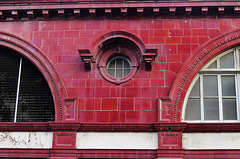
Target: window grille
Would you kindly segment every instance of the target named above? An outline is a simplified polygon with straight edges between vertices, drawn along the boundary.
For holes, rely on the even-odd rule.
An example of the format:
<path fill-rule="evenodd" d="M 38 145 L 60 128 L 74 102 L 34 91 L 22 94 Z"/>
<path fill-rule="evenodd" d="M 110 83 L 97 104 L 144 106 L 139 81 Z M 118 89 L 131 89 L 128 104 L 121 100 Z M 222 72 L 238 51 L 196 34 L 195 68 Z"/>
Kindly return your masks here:
<path fill-rule="evenodd" d="M 47 83 L 42 75 L 38 69 L 30 62 L 25 58 L 14 52 L 5 48 L 0 48 L 0 110 L 0 122 L 40 122 L 55 121 L 55 113 L 53 99 L 49 88 Z"/>
<path fill-rule="evenodd" d="M 240 96 L 239 92 L 240 88 L 240 48 L 236 47 L 223 53 L 216 57 L 212 60 L 200 70 L 198 74 L 193 81 L 186 95 L 184 102 L 183 112 L 182 116 L 184 121 L 197 122 L 236 122 L 240 120 L 240 101 L 239 103 Z"/>

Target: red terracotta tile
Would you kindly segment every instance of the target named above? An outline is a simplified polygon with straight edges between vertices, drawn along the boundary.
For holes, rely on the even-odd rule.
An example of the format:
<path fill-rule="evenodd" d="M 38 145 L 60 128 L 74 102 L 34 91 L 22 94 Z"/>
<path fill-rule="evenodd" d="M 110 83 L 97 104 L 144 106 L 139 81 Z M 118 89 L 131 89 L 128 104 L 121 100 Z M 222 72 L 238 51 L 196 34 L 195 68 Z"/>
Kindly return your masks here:
<path fill-rule="evenodd" d="M 149 77 L 152 78 L 164 78 L 164 71 L 153 71 L 149 72 Z"/>
<path fill-rule="evenodd" d="M 169 70 L 173 72 L 178 73 L 178 72 L 182 66 L 182 64 L 180 63 L 169 63 Z"/>
<path fill-rule="evenodd" d="M 181 60 L 181 56 L 179 55 L 168 55 L 167 58 L 167 62 L 180 62 Z"/>
<path fill-rule="evenodd" d="M 148 29 L 148 21 L 142 20 L 134 20 L 130 23 L 132 24 L 131 29 L 135 29 L 133 30 L 138 29 L 136 30 L 144 29 Z"/>
<path fill-rule="evenodd" d="M 164 86 L 164 79 L 151 79 L 151 86 Z"/>
<path fill-rule="evenodd" d="M 142 122 L 156 122 L 157 120 L 157 111 L 142 111 L 141 113 L 142 117 L 140 118 L 142 118 Z"/>
<path fill-rule="evenodd" d="M 70 28 L 70 22 L 68 21 L 58 21 L 56 22 L 55 23 L 55 30 L 69 30 Z"/>
<path fill-rule="evenodd" d="M 110 111 L 110 122 L 125 122 L 125 111 Z"/>
<path fill-rule="evenodd" d="M 93 37 L 94 36 L 94 32 L 93 31 L 89 31 L 85 30 L 87 31 L 80 31 L 80 37 Z"/>
<path fill-rule="evenodd" d="M 46 46 L 58 45 L 58 39 L 52 38 L 54 39 L 43 39 L 43 45 Z"/>
<path fill-rule="evenodd" d="M 59 45 L 73 45 L 74 41 L 74 39 L 70 38 L 63 38 L 65 39 L 62 38 L 60 39 L 59 40 Z"/>
<path fill-rule="evenodd" d="M 148 98 L 135 98 L 135 110 L 150 110 L 151 106 L 151 100 Z"/>
<path fill-rule="evenodd" d="M 165 37 L 149 37 L 149 44 L 161 44 L 165 43 Z"/>
<path fill-rule="evenodd" d="M 152 29 L 163 29 L 163 20 L 153 20 L 155 21 L 151 21 L 148 23 L 149 27 L 147 28 Z"/>
<path fill-rule="evenodd" d="M 155 87 L 143 87 L 142 90 L 142 97 L 153 97 L 151 98 L 157 97 L 157 88 Z"/>
<path fill-rule="evenodd" d="M 141 88 L 135 87 L 126 87 L 126 97 L 141 97 Z"/>
<path fill-rule="evenodd" d="M 177 50 L 177 45 L 164 45 L 162 46 L 163 52 L 163 54 L 177 54 L 178 53 Z M 159 61 L 162 62 L 166 62 L 164 61 Z"/>
<path fill-rule="evenodd" d="M 99 87 L 95 88 L 95 97 L 110 97 L 110 88 L 108 87 Z"/>
<path fill-rule="evenodd" d="M 193 36 L 208 36 L 208 29 L 193 29 L 192 32 Z"/>
<path fill-rule="evenodd" d="M 63 38 L 64 36 L 64 31 L 50 31 L 49 34 L 49 38 Z"/>
<path fill-rule="evenodd" d="M 84 98 L 90 98 L 94 96 L 94 88 L 90 88 L 92 87 L 88 88 L 80 88 L 78 89 L 79 93 L 79 97 Z"/>
<path fill-rule="evenodd" d="M 117 98 L 103 98 L 102 101 L 102 110 L 118 110 Z"/>
<path fill-rule="evenodd" d="M 178 45 L 178 54 L 190 54 L 190 47 L 191 49 L 190 45 L 184 44 L 186 45 Z"/>
<path fill-rule="evenodd" d="M 184 33 L 183 29 L 169 29 L 169 36 L 183 36 L 183 31 Z"/>
<path fill-rule="evenodd" d="M 141 112 L 139 111 L 126 111 L 126 122 L 131 122 L 129 123 L 134 122 L 141 122 Z"/>
<path fill-rule="evenodd" d="M 126 92 L 125 87 L 111 87 L 111 97 L 126 97 Z"/>
<path fill-rule="evenodd" d="M 118 99 L 119 110 L 134 110 L 134 99 L 132 98 L 122 98 Z"/>
<path fill-rule="evenodd" d="M 43 31 L 50 30 L 54 30 L 54 22 L 45 21 L 41 21 L 40 23 L 39 21 L 39 30 Z"/>
<path fill-rule="evenodd" d="M 168 36 L 169 35 L 169 31 L 167 30 L 154 30 L 154 36 Z"/>
<path fill-rule="evenodd" d="M 150 83 L 149 79 L 146 79 L 142 78 L 144 79 L 139 78 L 138 79 L 134 79 L 134 86 L 149 86 L 150 84 Z"/>
<path fill-rule="evenodd" d="M 164 20 L 164 29 L 178 29 L 179 27 L 179 20 Z"/>
<path fill-rule="evenodd" d="M 65 31 L 65 37 L 79 37 L 79 31 Z"/>
<path fill-rule="evenodd" d="M 80 111 L 78 112 L 79 122 L 94 122 L 95 120 L 94 111 Z"/>
<path fill-rule="evenodd" d="M 166 44 L 181 44 L 181 40 L 182 42 L 181 38 L 182 37 L 166 37 Z"/>
<path fill-rule="evenodd" d="M 49 55 L 56 55 L 56 51 L 58 54 L 57 53 L 58 56 L 65 55 L 63 51 L 63 46 L 49 46 Z"/>
<path fill-rule="evenodd" d="M 96 118 L 96 122 L 109 122 L 110 120 L 110 112 L 108 111 L 95 111 Z"/>
<path fill-rule="evenodd" d="M 86 30 L 92 30 L 97 29 L 101 29 L 102 25 L 101 27 L 102 23 L 102 21 L 98 20 L 92 20 L 90 21 L 86 21 Z"/>
<path fill-rule="evenodd" d="M 85 30 L 86 28 L 86 21 L 71 21 L 71 30 L 77 30 L 77 31 L 81 30 Z"/>
<path fill-rule="evenodd" d="M 34 38 L 48 38 L 48 32 L 46 31 L 37 31 L 39 32 L 34 32 L 33 37 Z"/>

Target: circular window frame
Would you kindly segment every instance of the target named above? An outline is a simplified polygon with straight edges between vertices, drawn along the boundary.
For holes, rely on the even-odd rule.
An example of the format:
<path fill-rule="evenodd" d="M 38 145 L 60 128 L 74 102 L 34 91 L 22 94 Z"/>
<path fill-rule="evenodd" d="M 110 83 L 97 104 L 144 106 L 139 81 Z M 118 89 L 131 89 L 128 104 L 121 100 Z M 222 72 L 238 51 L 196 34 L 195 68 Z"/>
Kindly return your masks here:
<path fill-rule="evenodd" d="M 140 59 L 135 52 L 136 51 L 129 48 L 125 47 L 118 48 L 120 47 L 115 47 L 117 48 L 112 48 L 107 50 L 107 51 L 102 52 L 100 57 L 98 61 L 98 67 L 101 74 L 106 80 L 112 83 L 116 84 L 120 84 L 124 83 L 128 81 L 134 77 L 138 69 L 139 65 L 139 59 Z M 110 76 L 106 69 L 108 63 L 111 58 L 117 57 L 118 56 L 122 56 L 127 58 L 131 63 L 131 69 L 129 74 L 121 78 L 117 77 L 117 78 Z"/>
<path fill-rule="evenodd" d="M 116 55 L 118 56 L 114 56 L 109 59 L 107 63 L 106 70 L 111 77 L 110 73 L 109 74 L 109 69 L 114 69 L 115 71 L 115 75 L 117 76 L 116 70 L 119 69 L 124 72 L 125 70 L 129 69 L 129 72 L 126 76 L 130 73 L 132 68 L 131 66 L 132 66 L 131 62 L 128 58 L 128 57 L 120 55 Z M 124 66 L 120 68 L 115 67 L 113 68 L 109 68 L 109 66 L 114 60 L 118 60 L 119 59 L 125 61 L 129 64 L 129 68 L 125 68 Z M 126 77 L 122 74 L 124 77 L 120 77 L 122 78 Z M 117 78 L 115 77 L 113 77 L 112 75 L 113 78 Z"/>

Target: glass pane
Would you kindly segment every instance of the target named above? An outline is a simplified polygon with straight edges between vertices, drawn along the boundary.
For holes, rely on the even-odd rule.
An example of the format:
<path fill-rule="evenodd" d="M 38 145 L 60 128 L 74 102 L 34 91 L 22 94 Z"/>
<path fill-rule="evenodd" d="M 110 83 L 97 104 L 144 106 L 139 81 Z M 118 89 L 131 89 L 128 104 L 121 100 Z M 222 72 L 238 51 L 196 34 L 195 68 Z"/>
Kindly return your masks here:
<path fill-rule="evenodd" d="M 217 77 L 216 75 L 212 76 L 214 75 L 209 76 L 211 75 L 204 75 L 203 78 L 203 90 L 204 96 L 217 96 L 218 94 L 218 88 Z"/>
<path fill-rule="evenodd" d="M 223 119 L 226 120 L 237 120 L 237 116 L 236 103 L 236 99 L 223 99 Z"/>
<path fill-rule="evenodd" d="M 185 120 L 200 120 L 201 118 L 200 103 L 200 99 L 188 99 L 188 100 L 185 113 Z"/>
<path fill-rule="evenodd" d="M 219 106 L 218 99 L 204 99 L 204 119 L 207 120 L 219 120 Z"/>
<path fill-rule="evenodd" d="M 222 95 L 225 96 L 235 96 L 235 77 L 233 76 L 223 76 L 221 77 L 222 87 Z"/>
<path fill-rule="evenodd" d="M 115 77 L 115 70 L 113 69 L 108 69 L 108 72 L 110 76 Z"/>
<path fill-rule="evenodd" d="M 122 69 L 117 69 L 116 72 L 117 70 L 116 74 L 116 78 L 117 77 L 121 78 L 122 76 Z"/>
<path fill-rule="evenodd" d="M 194 85 L 191 91 L 190 96 L 200 96 L 200 85 L 199 78 Z"/>
<path fill-rule="evenodd" d="M 125 60 L 124 61 L 124 68 L 130 68 L 130 67 L 129 63 Z"/>
<path fill-rule="evenodd" d="M 123 59 L 116 59 L 116 68 L 122 68 L 123 66 Z"/>
<path fill-rule="evenodd" d="M 232 52 L 228 54 L 227 54 L 224 56 L 220 58 L 220 68 L 234 68 L 234 53 Z"/>
<path fill-rule="evenodd" d="M 126 76 L 130 73 L 130 69 L 125 69 L 124 72 L 124 76 Z"/>
<path fill-rule="evenodd" d="M 111 61 L 111 62 L 108 67 L 109 68 L 115 68 L 115 60 Z"/>
<path fill-rule="evenodd" d="M 217 67 L 217 62 L 215 60 L 211 65 L 206 68 L 209 69 L 216 69 Z"/>

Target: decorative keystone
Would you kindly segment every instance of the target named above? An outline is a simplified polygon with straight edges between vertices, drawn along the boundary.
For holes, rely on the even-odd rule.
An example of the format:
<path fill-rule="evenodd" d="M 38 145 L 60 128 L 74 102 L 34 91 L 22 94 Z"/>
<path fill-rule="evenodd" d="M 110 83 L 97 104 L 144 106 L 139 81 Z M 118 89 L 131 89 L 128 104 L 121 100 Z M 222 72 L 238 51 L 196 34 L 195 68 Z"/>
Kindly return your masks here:
<path fill-rule="evenodd" d="M 80 49 L 82 50 L 78 50 L 81 58 L 85 65 L 85 70 L 87 71 L 91 71 L 91 63 L 95 62 L 94 61 L 93 55 L 91 53 L 89 49 Z"/>
<path fill-rule="evenodd" d="M 157 55 L 157 49 L 147 49 L 144 51 L 143 58 L 144 62 L 145 60 L 146 71 L 151 71 L 152 69 L 152 63 L 155 59 L 155 58 Z"/>

